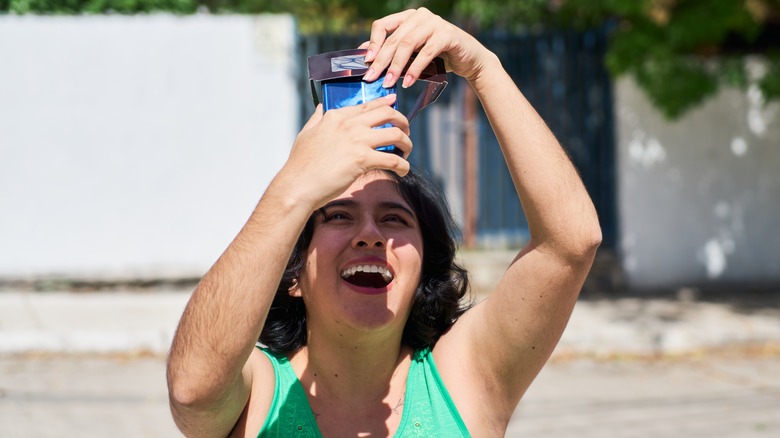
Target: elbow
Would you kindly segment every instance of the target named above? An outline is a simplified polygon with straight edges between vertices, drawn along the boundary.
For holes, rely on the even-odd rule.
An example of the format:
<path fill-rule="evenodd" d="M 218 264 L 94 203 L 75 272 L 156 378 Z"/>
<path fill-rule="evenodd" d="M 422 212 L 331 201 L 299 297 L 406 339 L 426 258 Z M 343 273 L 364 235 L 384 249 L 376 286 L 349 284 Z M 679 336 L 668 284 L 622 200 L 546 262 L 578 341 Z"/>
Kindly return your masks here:
<path fill-rule="evenodd" d="M 600 227 L 596 226 L 592 231 L 586 238 L 584 242 L 584 247 L 586 252 L 590 257 L 591 259 L 595 257 L 596 252 L 600 246 L 602 242 L 603 238 L 602 232 Z"/>
<path fill-rule="evenodd" d="M 196 410 L 200 407 L 208 405 L 208 397 L 203 393 L 202 389 L 197 385 L 188 384 L 181 381 L 187 379 L 176 379 L 172 381 L 169 377 L 168 390 L 170 404 L 177 408 L 182 408 L 186 410 Z"/>
<path fill-rule="evenodd" d="M 603 237 L 601 228 L 596 220 L 594 224 L 582 230 L 575 246 L 575 256 L 584 262 L 591 264 L 600 245 L 601 245 Z"/>
<path fill-rule="evenodd" d="M 602 242 L 603 236 L 598 216 L 594 210 L 590 215 L 587 215 L 590 219 L 582 223 L 577 234 L 580 248 L 583 256 L 589 255 L 593 257 Z"/>
<path fill-rule="evenodd" d="M 170 380 L 168 386 L 170 410 L 175 424 L 186 437 L 223 437 L 228 436 L 230 430 L 234 428 L 239 415 L 246 404 L 239 406 L 231 401 L 229 397 L 215 397 L 214 393 L 199 385 L 191 384 L 192 379 L 181 379 L 172 384 Z"/>
<path fill-rule="evenodd" d="M 203 382 L 208 382 L 210 381 L 193 375 L 188 375 L 180 373 L 174 373 L 169 369 L 167 377 L 169 402 L 173 408 L 188 411 L 197 411 L 209 408 L 219 401 L 219 397 L 218 391 Z"/>
<path fill-rule="evenodd" d="M 585 265 L 590 266 L 595 258 L 596 253 L 603 240 L 601 229 L 597 221 L 593 224 L 582 228 L 568 238 L 564 249 L 561 251 L 570 264 L 575 265 Z"/>

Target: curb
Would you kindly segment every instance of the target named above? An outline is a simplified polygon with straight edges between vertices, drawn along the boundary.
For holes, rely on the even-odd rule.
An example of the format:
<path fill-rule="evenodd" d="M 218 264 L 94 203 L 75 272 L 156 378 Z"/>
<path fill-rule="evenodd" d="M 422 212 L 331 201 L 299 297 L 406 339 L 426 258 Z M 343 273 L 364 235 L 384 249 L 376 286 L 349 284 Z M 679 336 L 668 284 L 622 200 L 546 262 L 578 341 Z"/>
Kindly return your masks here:
<path fill-rule="evenodd" d="M 0 291 L 0 354 L 49 353 L 70 354 L 138 353 L 167 354 L 177 325 L 193 287 L 182 288 L 168 287 L 142 291 L 54 292 Z M 607 357 L 625 355 L 649 356 L 685 354 L 738 346 L 765 346 L 780 345 L 780 308 L 776 305 L 747 310 L 728 303 L 677 300 L 667 298 L 619 298 L 582 299 L 576 305 L 573 314 L 553 356 L 588 356 Z"/>

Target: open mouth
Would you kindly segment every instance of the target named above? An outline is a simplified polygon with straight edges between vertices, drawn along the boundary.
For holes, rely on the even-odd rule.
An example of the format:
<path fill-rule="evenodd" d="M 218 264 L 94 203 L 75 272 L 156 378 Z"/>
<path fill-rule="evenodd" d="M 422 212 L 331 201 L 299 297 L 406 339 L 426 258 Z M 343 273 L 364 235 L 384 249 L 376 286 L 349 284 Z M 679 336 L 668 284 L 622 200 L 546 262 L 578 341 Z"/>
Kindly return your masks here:
<path fill-rule="evenodd" d="M 346 269 L 341 272 L 341 278 L 347 282 L 355 286 L 371 288 L 383 288 L 389 285 L 393 279 L 393 275 L 387 267 L 376 265 L 358 265 Z"/>

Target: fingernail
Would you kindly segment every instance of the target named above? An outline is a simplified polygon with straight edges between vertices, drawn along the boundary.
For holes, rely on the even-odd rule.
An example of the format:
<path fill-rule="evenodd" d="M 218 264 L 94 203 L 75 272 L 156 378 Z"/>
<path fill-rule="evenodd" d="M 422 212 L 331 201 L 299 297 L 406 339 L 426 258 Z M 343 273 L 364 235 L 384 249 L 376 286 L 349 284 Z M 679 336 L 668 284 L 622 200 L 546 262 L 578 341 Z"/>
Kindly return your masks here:
<path fill-rule="evenodd" d="M 368 50 L 365 57 L 366 61 L 371 61 L 369 60 L 373 59 L 374 51 L 372 50 Z"/>
<path fill-rule="evenodd" d="M 393 79 L 394 79 L 394 75 L 390 72 L 389 71 L 386 75 L 382 85 L 384 88 L 388 88 L 392 86 L 391 84 Z"/>
<path fill-rule="evenodd" d="M 404 78 L 402 85 L 403 88 L 407 88 L 413 84 L 414 78 L 410 75 L 406 75 Z"/>
<path fill-rule="evenodd" d="M 375 72 L 373 68 L 369 68 L 365 74 L 364 73 L 363 80 L 366 81 L 371 81 Z"/>

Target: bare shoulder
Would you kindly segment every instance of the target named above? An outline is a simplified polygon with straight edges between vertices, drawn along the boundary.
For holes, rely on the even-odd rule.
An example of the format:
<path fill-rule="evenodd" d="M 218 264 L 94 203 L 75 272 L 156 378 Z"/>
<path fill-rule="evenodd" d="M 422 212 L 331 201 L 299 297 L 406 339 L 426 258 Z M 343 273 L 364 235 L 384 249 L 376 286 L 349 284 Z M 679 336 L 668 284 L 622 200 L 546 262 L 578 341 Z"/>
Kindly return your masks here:
<path fill-rule="evenodd" d="M 433 356 L 442 381 L 469 431 L 475 436 L 503 436 L 509 418 L 513 409 L 502 408 L 507 405 L 490 394 L 497 395 L 504 391 L 497 391 L 503 383 L 495 378 L 495 374 L 485 372 L 480 365 L 478 349 L 473 348 L 471 328 L 478 325 L 479 315 L 484 312 L 482 302 L 467 311 L 449 331 L 441 337 L 433 349 Z"/>
<path fill-rule="evenodd" d="M 244 371 L 250 378 L 250 394 L 245 408 L 229 437 L 257 437 L 268 415 L 273 401 L 276 383 L 274 368 L 269 358 L 260 350 L 255 348 L 247 361 Z"/>
<path fill-rule="evenodd" d="M 445 385 L 470 430 L 483 430 L 493 432 L 505 427 L 521 398 L 553 351 L 565 327 L 592 260 L 585 256 L 582 262 L 572 263 L 532 250 L 526 250 L 517 257 L 489 297 L 466 312 L 439 341 L 434 348 L 434 358 Z"/>

